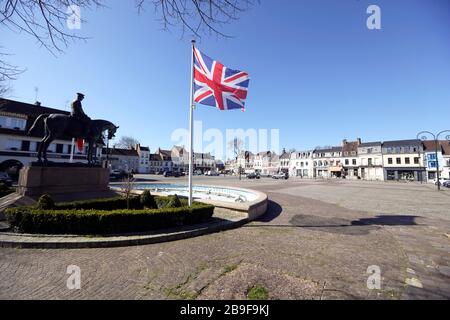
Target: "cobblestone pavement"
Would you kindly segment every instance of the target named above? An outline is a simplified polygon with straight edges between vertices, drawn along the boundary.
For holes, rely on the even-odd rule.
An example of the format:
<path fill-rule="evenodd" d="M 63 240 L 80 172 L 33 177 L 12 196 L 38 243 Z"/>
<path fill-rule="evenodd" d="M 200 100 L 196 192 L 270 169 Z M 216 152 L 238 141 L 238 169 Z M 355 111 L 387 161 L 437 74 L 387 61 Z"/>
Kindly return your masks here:
<path fill-rule="evenodd" d="M 0 248 L 0 299 L 226 299 L 245 299 L 247 290 L 256 284 L 267 288 L 271 299 L 446 299 L 450 298 L 450 191 L 437 192 L 430 185 L 352 181 L 305 181 L 291 179 L 287 181 L 264 179 L 253 181 L 219 177 L 198 177 L 197 183 L 242 186 L 266 192 L 271 200 L 268 213 L 260 219 L 237 229 L 179 241 L 133 247 L 90 249 L 12 249 Z M 69 264 L 81 267 L 81 290 L 69 290 L 66 285 L 69 276 L 66 272 Z M 368 289 L 367 282 L 375 276 L 367 271 L 377 265 L 381 274 L 380 289 Z"/>

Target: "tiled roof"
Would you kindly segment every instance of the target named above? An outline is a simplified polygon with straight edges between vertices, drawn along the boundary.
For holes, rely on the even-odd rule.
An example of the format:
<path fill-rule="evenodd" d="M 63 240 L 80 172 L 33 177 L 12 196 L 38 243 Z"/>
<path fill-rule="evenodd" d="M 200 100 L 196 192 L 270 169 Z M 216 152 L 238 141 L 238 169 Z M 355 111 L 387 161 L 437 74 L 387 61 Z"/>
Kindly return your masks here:
<path fill-rule="evenodd" d="M 444 140 L 445 141 L 440 141 L 441 143 L 442 150 L 444 155 L 449 156 L 450 156 L 450 141 Z"/>
<path fill-rule="evenodd" d="M 357 141 L 350 141 L 352 142 L 347 142 L 343 144 L 342 151 L 343 152 L 356 152 L 359 145 L 359 142 Z"/>
<path fill-rule="evenodd" d="M 290 157 L 291 153 L 289 152 L 285 152 L 278 158 L 281 159 L 290 159 Z"/>
<path fill-rule="evenodd" d="M 412 146 L 416 146 L 421 145 L 421 141 L 417 139 L 412 139 L 410 140 L 403 140 L 385 141 L 383 143 L 383 147 L 397 147 Z"/>
<path fill-rule="evenodd" d="M 440 151 L 445 155 L 450 155 L 450 141 L 444 140 L 440 140 L 439 142 L 439 146 L 438 151 Z M 428 140 L 422 142 L 424 147 L 424 151 L 427 152 L 436 151 L 436 144 L 434 140 Z"/>
<path fill-rule="evenodd" d="M 158 154 L 150 154 L 150 161 L 162 161 L 162 157 Z"/>
<path fill-rule="evenodd" d="M 340 152 L 342 151 L 342 147 L 340 146 L 332 146 L 334 147 L 330 147 L 322 149 L 316 149 L 312 152 L 316 153 L 320 153 L 335 152 Z"/>
<path fill-rule="evenodd" d="M 6 99 L 0 98 L 0 112 L 14 113 L 17 114 L 29 116 L 36 117 L 42 114 L 49 114 L 53 113 L 66 114 L 70 114 L 70 112 L 62 110 L 30 104 L 22 102 Z"/>
<path fill-rule="evenodd" d="M 376 141 L 378 142 L 368 142 L 362 143 L 358 146 L 361 147 L 366 147 L 381 146 L 382 142 L 381 144 L 381 141 Z"/>
<path fill-rule="evenodd" d="M 52 113 L 69 115 L 70 112 L 62 110 L 40 106 L 34 104 L 30 104 L 12 100 L 0 98 L 0 114 L 23 117 L 27 119 L 25 131 L 5 128 L 0 128 L 0 132 L 2 133 L 21 136 L 25 136 L 37 117 L 42 114 L 52 114 Z M 43 123 L 40 123 L 33 132 L 30 136 L 40 138 L 44 137 L 45 133 Z M 61 140 L 71 140 L 71 137 L 61 137 Z"/>

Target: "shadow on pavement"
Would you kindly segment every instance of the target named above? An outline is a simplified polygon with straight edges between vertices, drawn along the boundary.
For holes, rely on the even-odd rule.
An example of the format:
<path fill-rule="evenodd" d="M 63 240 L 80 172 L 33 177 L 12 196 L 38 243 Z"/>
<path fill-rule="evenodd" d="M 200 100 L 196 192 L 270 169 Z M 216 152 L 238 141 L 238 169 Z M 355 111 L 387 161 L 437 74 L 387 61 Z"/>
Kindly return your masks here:
<path fill-rule="evenodd" d="M 365 235 L 372 231 L 380 229 L 383 226 L 409 226 L 420 225 L 416 222 L 416 218 L 420 218 L 419 216 L 399 215 L 381 215 L 370 218 L 363 218 L 355 220 L 351 220 L 335 217 L 326 217 L 314 215 L 295 215 L 289 220 L 289 224 L 253 225 L 247 225 L 244 227 L 276 227 L 299 228 L 306 228 L 323 232 L 351 235 Z M 254 221 L 268 222 L 275 218 L 272 215 L 278 216 L 282 211 L 278 204 L 273 203 L 271 207 L 275 209 L 274 211 L 270 210 L 260 219 Z"/>
<path fill-rule="evenodd" d="M 278 217 L 281 213 L 282 211 L 282 207 L 277 203 L 271 200 L 268 200 L 268 207 L 266 213 L 253 221 L 264 222 L 269 222 L 273 220 Z"/>

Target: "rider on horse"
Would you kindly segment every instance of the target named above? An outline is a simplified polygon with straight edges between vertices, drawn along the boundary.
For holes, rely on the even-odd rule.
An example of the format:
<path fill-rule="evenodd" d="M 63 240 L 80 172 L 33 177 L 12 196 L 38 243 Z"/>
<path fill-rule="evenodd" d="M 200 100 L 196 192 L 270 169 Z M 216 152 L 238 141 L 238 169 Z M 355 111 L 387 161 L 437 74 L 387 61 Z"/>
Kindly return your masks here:
<path fill-rule="evenodd" d="M 80 93 L 77 93 L 77 99 L 72 102 L 71 106 L 72 112 L 71 110 L 71 115 L 74 119 L 78 120 L 81 124 L 81 133 L 79 138 L 84 138 L 88 133 L 89 127 L 91 122 L 91 118 L 90 118 L 84 113 L 81 102 L 84 98 L 84 94 Z"/>

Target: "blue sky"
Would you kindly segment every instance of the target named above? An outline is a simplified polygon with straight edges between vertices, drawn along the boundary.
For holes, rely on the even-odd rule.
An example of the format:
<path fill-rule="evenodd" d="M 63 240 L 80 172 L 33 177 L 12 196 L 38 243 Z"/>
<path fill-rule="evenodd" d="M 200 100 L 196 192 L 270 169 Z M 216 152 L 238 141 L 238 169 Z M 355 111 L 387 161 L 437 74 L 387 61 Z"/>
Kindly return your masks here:
<path fill-rule="evenodd" d="M 203 128 L 234 129 L 280 129 L 280 147 L 303 149 L 323 145 L 339 144 L 343 138 L 352 139 L 360 137 L 365 141 L 415 138 L 417 132 L 424 130 L 437 131 L 450 128 L 450 2 L 446 0 L 370 0 L 297 0 L 263 1 L 242 15 L 240 20 L 221 29 L 232 36 L 231 40 L 204 35 L 197 43 L 199 49 L 233 69 L 247 70 L 251 77 L 246 111 L 222 111 L 206 106 L 198 106 L 194 119 L 203 121 Z M 66 108 L 78 90 L 85 93 L 84 110 L 93 118 L 105 118 L 119 125 L 118 135 L 134 136 L 154 151 L 158 146 L 169 147 L 171 134 L 176 128 L 187 128 L 189 115 L 190 35 L 181 36 L 180 28 L 163 32 L 151 9 L 141 15 L 137 14 L 132 1 L 110 1 L 109 8 L 81 13 L 87 21 L 78 34 L 92 38 L 86 42 L 76 42 L 56 58 L 35 44 L 35 40 L 24 34 L 15 34 L 4 28 L 0 28 L 0 45 L 15 56 L 9 57 L 10 62 L 28 69 L 13 84 L 14 90 L 10 98 L 32 103 L 35 95 L 34 87 L 39 86 L 39 100 L 46 106 Z M 367 8 L 371 3 L 381 7 L 382 30 L 368 30 L 366 26 Z"/>

